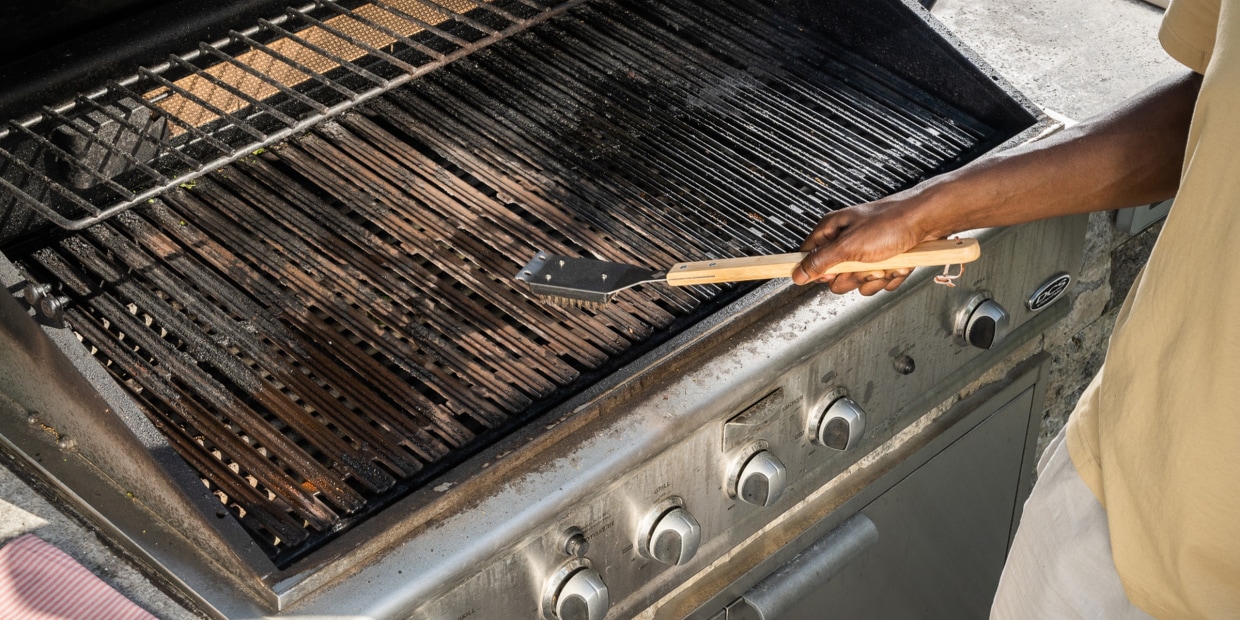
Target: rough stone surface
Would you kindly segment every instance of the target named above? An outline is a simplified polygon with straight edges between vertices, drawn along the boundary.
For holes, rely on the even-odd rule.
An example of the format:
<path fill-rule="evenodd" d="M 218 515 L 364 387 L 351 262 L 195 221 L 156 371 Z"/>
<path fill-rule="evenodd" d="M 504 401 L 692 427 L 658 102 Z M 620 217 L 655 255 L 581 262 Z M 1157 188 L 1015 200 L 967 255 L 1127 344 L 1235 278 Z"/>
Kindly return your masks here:
<path fill-rule="evenodd" d="M 1117 102 L 1170 74 L 1178 65 L 1168 58 L 1155 39 L 1163 10 L 1136 0 L 1047 0 L 1020 3 L 977 0 L 939 0 L 932 12 L 1010 82 L 1041 106 L 1080 120 L 1108 110 Z"/>

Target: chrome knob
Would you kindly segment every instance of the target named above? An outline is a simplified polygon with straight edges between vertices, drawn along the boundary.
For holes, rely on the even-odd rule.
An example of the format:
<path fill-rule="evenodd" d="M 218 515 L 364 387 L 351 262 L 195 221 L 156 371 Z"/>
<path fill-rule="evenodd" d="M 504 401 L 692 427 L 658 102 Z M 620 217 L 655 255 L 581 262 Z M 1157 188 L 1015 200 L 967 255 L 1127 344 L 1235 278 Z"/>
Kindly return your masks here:
<path fill-rule="evenodd" d="M 639 527 L 638 546 L 639 552 L 644 556 L 669 565 L 682 565 L 688 562 L 695 556 L 701 542 L 701 527 L 689 511 L 685 508 L 681 499 L 673 496 L 661 502 L 647 514 Z"/>
<path fill-rule="evenodd" d="M 808 429 L 812 442 L 837 451 L 846 451 L 858 444 L 865 430 L 865 413 L 857 403 L 845 395 L 841 389 L 831 390 L 823 400 L 825 406 L 820 406 L 818 415 L 811 417 Z"/>
<path fill-rule="evenodd" d="M 991 349 L 1002 341 L 1010 328 L 1010 317 L 1006 310 L 986 293 L 982 293 L 972 299 L 958 316 L 955 336 L 958 344 L 971 346 L 982 349 Z"/>
<path fill-rule="evenodd" d="M 548 584 L 544 592 L 543 605 L 543 616 L 549 620 L 602 620 L 607 613 L 610 604 L 608 590 L 599 573 L 590 567 L 588 561 L 582 558 L 576 558 L 561 566 Z"/>
<path fill-rule="evenodd" d="M 776 502 L 784 491 L 787 480 L 787 469 L 774 454 L 767 450 L 760 450 L 748 459 L 741 467 L 736 484 L 735 495 L 743 501 L 756 506 L 769 506 Z"/>
<path fill-rule="evenodd" d="M 555 603 L 555 612 L 557 620 L 603 620 L 609 607 L 609 596 L 607 588 L 598 572 L 588 567 L 574 573 L 568 578 Z"/>

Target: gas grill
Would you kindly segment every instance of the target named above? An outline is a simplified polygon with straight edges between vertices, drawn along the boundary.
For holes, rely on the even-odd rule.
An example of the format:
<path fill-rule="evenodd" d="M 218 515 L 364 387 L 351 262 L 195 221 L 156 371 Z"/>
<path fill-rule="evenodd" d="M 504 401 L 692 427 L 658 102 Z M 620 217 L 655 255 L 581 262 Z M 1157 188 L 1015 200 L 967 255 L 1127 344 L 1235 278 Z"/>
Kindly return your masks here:
<path fill-rule="evenodd" d="M 597 0 L 560 3 L 391 1 L 297 7 L 159 64 L 77 88 L 82 93 L 9 122 L 0 138 L 0 207 L 5 223 L 0 277 L 15 297 L 3 300 L 5 445 L 33 474 L 51 482 L 110 536 L 206 612 L 231 618 L 286 614 L 343 617 L 602 617 L 712 615 L 818 531 L 843 520 L 835 508 L 867 497 L 864 486 L 899 468 L 882 459 L 964 431 L 976 404 L 936 408 L 1063 312 L 1053 305 L 1080 260 L 1084 224 L 1076 219 L 983 233 L 983 260 L 950 290 L 918 274 L 899 293 L 866 300 L 775 282 L 759 286 L 637 287 L 601 308 L 560 307 L 530 295 L 512 276 L 537 251 L 646 265 L 792 251 L 825 211 L 876 199 L 1047 129 L 1049 123 L 934 29 L 914 4 Z M 978 394 L 1035 394 L 1033 364 Z M 1014 449 L 1013 489 L 1028 481 L 1023 433 Z M 1038 403 L 1031 399 L 1015 427 L 1026 431 Z"/>

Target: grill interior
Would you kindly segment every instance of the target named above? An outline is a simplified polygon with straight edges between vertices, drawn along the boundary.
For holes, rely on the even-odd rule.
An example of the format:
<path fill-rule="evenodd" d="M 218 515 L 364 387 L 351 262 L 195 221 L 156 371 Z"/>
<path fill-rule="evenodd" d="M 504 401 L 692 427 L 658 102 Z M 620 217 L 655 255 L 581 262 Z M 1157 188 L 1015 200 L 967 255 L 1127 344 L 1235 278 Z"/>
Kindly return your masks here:
<path fill-rule="evenodd" d="M 6 219 L 36 213 L 50 223 L 77 230 L 137 205 L 174 186 L 304 130 L 318 122 L 538 22 L 569 6 L 555 1 L 545 4 L 524 0 L 317 0 L 312 4 L 287 11 L 213 43 L 201 42 L 197 49 L 106 83 L 57 106 L 42 106 L 34 115 L 0 124 L 0 231 L 14 225 Z"/>
<path fill-rule="evenodd" d="M 997 132 L 805 28 L 759 0 L 600 0 L 587 3 L 419 78 L 352 112 L 180 187 L 81 232 L 41 236 L 6 251 L 29 279 L 66 298 L 65 320 L 220 499 L 220 517 L 232 514 L 281 567 L 335 535 L 743 293 L 743 287 L 639 287 L 600 310 L 557 307 L 529 297 L 511 277 L 538 250 L 660 267 L 679 261 L 793 251 L 824 211 L 885 196 L 994 145 Z"/>

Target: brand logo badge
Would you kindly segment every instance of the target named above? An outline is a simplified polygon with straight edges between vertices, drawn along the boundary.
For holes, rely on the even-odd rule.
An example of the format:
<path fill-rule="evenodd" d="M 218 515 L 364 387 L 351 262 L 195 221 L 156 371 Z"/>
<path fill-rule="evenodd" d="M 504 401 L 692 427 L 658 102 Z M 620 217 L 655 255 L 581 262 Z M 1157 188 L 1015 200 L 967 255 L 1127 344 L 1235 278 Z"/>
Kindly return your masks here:
<path fill-rule="evenodd" d="M 1029 310 L 1036 312 L 1050 305 L 1062 297 L 1071 282 L 1071 276 L 1067 273 L 1060 273 L 1052 277 L 1036 289 L 1027 300 L 1026 305 Z"/>

